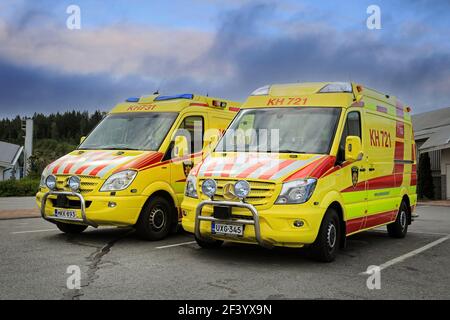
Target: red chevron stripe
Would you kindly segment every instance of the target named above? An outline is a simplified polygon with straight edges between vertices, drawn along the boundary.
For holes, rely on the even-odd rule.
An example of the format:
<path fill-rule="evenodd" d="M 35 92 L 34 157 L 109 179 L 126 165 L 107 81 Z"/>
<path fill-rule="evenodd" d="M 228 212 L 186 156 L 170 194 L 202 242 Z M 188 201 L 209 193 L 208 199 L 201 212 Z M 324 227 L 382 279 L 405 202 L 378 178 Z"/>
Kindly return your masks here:
<path fill-rule="evenodd" d="M 298 160 L 291 159 L 287 159 L 289 160 L 286 160 L 274 167 L 266 171 L 257 178 L 261 179 L 268 179 L 281 170 L 286 167 Z"/>
<path fill-rule="evenodd" d="M 285 182 L 288 181 L 310 177 L 315 178 L 319 178 L 334 166 L 336 157 L 332 156 L 325 156 L 316 160 L 315 160 L 291 175 L 284 180 Z"/>
<path fill-rule="evenodd" d="M 75 174 L 81 174 L 85 170 L 91 166 L 93 161 L 102 160 L 106 159 L 106 158 L 110 157 L 111 154 L 109 153 L 99 153 L 91 158 L 87 159 L 87 163 L 81 167 L 76 170 Z"/>
<path fill-rule="evenodd" d="M 139 170 L 143 168 L 161 161 L 163 157 L 163 153 L 155 152 L 156 153 L 152 153 L 142 156 L 141 156 L 134 160 L 123 165 L 119 168 L 114 171 L 117 172 L 129 169 L 134 169 Z"/>
<path fill-rule="evenodd" d="M 245 178 L 247 177 L 256 170 L 266 164 L 270 161 L 269 159 L 265 159 L 251 166 L 242 172 L 238 175 L 237 174 L 237 178 Z"/>
<path fill-rule="evenodd" d="M 64 156 L 62 159 L 58 160 L 58 164 L 53 168 L 52 173 L 52 174 L 56 174 L 61 166 L 67 159 L 64 159 Z"/>
<path fill-rule="evenodd" d="M 222 177 L 229 177 L 230 173 L 231 170 L 234 164 L 234 163 L 230 162 L 232 163 L 227 163 L 224 165 L 223 172 L 221 174 Z"/>
<path fill-rule="evenodd" d="M 208 177 L 212 176 L 212 172 L 217 165 L 218 165 L 218 161 L 211 160 L 211 162 L 207 167 L 205 171 L 204 177 Z"/>

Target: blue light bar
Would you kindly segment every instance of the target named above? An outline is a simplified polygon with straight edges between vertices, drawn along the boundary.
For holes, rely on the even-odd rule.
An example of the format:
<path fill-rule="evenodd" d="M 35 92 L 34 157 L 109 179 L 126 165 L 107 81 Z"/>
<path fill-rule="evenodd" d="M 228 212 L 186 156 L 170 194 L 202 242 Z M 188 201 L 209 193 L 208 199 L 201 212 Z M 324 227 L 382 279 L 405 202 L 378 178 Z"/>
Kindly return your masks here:
<path fill-rule="evenodd" d="M 159 96 L 154 99 L 154 101 L 172 100 L 175 99 L 190 99 L 192 100 L 194 96 L 193 94 L 178 94 L 180 95 L 163 96 Z"/>
<path fill-rule="evenodd" d="M 126 102 L 138 102 L 140 99 L 141 98 L 135 97 L 131 97 L 127 99 Z"/>

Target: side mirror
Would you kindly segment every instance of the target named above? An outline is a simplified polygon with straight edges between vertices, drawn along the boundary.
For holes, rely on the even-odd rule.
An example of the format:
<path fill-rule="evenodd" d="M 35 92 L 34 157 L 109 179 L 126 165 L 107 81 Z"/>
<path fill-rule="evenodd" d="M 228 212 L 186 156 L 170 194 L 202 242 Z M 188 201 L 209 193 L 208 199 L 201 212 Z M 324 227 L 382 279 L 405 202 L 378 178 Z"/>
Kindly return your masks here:
<path fill-rule="evenodd" d="M 87 136 L 82 136 L 80 139 L 80 144 L 81 144 L 85 141 L 86 137 Z"/>
<path fill-rule="evenodd" d="M 360 137 L 356 136 L 347 136 L 346 140 L 345 149 L 345 160 L 348 161 L 352 161 L 350 162 L 362 160 L 363 156 L 361 141 Z"/>
<path fill-rule="evenodd" d="M 185 156 L 188 152 L 188 145 L 186 137 L 181 135 L 175 137 L 174 147 L 173 154 L 175 158 L 179 158 Z"/>

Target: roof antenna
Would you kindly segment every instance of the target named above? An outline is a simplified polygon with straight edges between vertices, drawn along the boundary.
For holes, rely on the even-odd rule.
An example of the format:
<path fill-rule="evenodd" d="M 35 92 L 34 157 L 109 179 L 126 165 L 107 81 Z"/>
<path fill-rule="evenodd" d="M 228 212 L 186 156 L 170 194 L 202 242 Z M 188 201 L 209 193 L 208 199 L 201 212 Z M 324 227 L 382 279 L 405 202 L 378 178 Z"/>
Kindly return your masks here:
<path fill-rule="evenodd" d="M 159 89 L 158 89 L 152 94 L 155 95 L 159 95 Z"/>

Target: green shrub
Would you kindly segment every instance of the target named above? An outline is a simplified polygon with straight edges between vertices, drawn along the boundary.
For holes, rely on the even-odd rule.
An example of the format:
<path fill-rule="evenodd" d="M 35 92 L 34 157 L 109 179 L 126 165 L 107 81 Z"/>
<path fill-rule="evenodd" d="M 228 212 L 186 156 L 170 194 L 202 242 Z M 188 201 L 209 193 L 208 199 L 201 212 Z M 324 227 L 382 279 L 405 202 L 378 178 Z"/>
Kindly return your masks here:
<path fill-rule="evenodd" d="M 12 180 L 0 181 L 0 197 L 24 196 L 34 196 L 37 192 L 39 187 L 40 179 L 25 178 L 21 180 Z"/>

